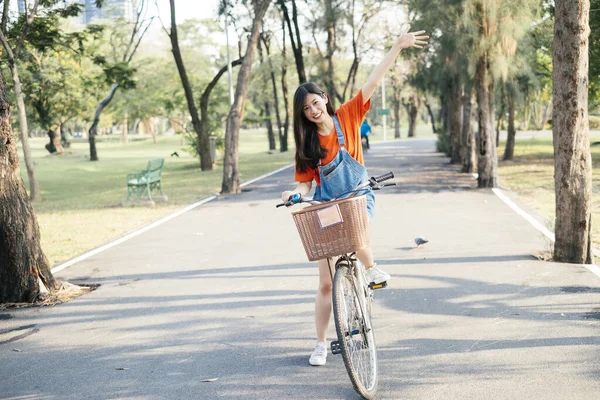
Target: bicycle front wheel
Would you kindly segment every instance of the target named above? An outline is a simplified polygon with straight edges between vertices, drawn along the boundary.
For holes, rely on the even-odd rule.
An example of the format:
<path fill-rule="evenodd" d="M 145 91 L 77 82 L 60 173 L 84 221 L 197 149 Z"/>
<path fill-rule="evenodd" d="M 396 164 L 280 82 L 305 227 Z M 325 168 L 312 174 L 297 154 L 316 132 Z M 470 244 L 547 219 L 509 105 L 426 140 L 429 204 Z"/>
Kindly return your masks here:
<path fill-rule="evenodd" d="M 375 396 L 377 389 L 377 359 L 374 335 L 370 321 L 370 314 L 364 294 L 364 289 L 356 287 L 355 279 L 349 266 L 339 266 L 336 270 L 333 285 L 333 305 L 335 322 L 338 339 L 347 371 L 355 390 L 366 399 L 370 399 Z"/>

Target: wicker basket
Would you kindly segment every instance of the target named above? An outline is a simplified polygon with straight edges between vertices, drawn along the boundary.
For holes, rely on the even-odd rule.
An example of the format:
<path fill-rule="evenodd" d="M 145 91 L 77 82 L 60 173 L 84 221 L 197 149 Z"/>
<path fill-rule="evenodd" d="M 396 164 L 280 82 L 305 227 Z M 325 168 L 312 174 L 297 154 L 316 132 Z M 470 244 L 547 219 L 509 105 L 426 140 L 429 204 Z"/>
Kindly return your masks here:
<path fill-rule="evenodd" d="M 296 225 L 308 258 L 312 261 L 340 255 L 358 250 L 369 246 L 369 224 L 366 197 L 362 195 L 306 207 L 301 210 L 292 213 Z"/>

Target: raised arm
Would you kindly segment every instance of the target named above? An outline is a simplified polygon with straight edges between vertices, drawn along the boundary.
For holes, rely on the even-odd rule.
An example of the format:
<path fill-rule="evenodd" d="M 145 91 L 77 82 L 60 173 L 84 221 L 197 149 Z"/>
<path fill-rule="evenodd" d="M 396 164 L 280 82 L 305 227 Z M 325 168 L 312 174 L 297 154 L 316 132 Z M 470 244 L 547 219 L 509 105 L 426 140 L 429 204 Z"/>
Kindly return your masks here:
<path fill-rule="evenodd" d="M 429 36 L 424 35 L 425 31 L 409 32 L 410 26 L 406 27 L 403 32 L 383 59 L 371 73 L 362 88 L 362 96 L 365 103 L 370 99 L 375 90 L 379 85 L 385 74 L 391 67 L 393 65 L 394 61 L 402 49 L 411 47 L 416 48 L 423 48 L 423 46 L 427 45 Z"/>

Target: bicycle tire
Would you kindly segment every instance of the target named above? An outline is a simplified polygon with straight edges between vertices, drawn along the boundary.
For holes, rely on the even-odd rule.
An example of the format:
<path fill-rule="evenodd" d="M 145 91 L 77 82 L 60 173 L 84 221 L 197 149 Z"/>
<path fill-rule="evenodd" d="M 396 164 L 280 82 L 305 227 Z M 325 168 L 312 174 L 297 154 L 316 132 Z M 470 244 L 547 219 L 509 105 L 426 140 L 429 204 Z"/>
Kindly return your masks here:
<path fill-rule="evenodd" d="M 364 315 L 363 311 L 358 302 L 358 296 L 363 296 L 362 289 L 357 292 L 354 278 L 351 269 L 346 265 L 336 267 L 333 285 L 333 305 L 336 330 L 345 366 L 354 388 L 364 399 L 371 399 L 376 396 L 378 379 L 377 356 L 373 329 L 366 328 L 370 325 L 370 315 Z"/>

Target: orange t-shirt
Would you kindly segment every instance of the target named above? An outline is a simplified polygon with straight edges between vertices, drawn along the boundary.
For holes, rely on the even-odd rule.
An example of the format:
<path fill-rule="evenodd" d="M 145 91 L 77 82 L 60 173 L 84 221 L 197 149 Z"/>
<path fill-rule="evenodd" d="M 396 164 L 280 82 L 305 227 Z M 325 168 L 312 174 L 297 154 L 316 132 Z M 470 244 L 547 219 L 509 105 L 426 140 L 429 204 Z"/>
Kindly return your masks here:
<path fill-rule="evenodd" d="M 370 100 L 363 104 L 362 89 L 356 96 L 347 102 L 341 105 L 335 113 L 339 120 L 341 129 L 344 135 L 345 147 L 349 154 L 360 163 L 364 165 L 364 163 L 360 133 L 360 126 L 370 108 Z M 340 145 L 337 138 L 335 126 L 328 136 L 319 135 L 320 145 L 327 150 L 327 154 L 321 161 L 321 165 L 326 165 L 334 159 L 340 149 Z M 295 171 L 295 182 L 310 182 L 314 179 L 319 186 L 320 180 L 318 169 L 313 169 L 308 166 L 306 172 Z"/>

